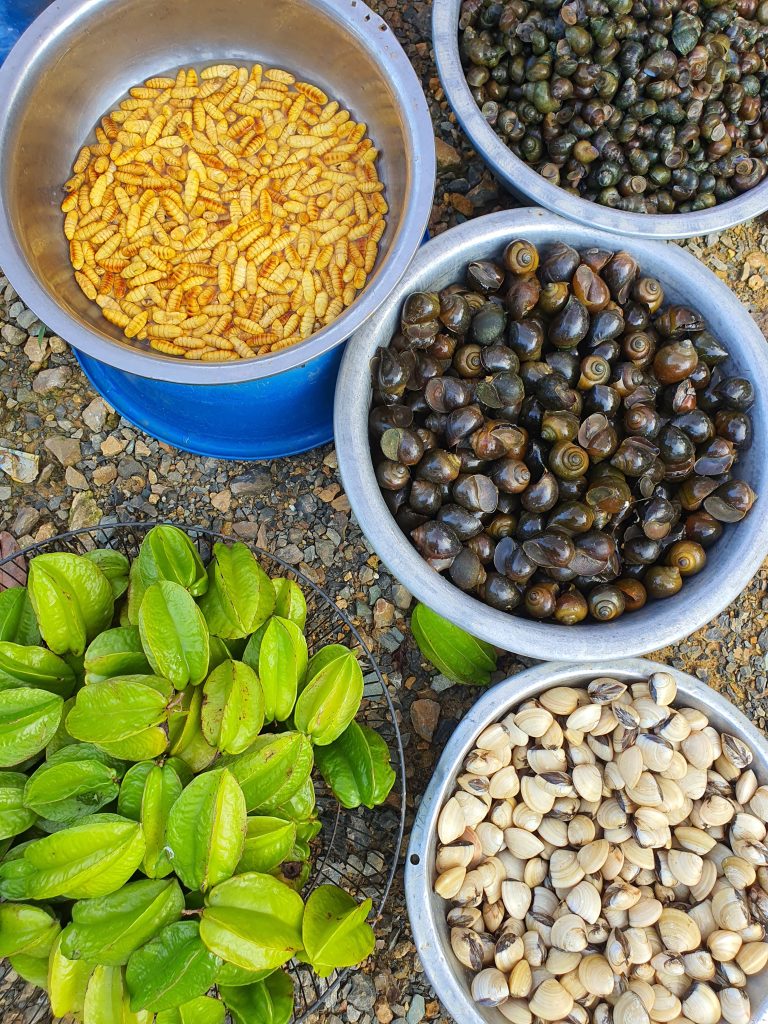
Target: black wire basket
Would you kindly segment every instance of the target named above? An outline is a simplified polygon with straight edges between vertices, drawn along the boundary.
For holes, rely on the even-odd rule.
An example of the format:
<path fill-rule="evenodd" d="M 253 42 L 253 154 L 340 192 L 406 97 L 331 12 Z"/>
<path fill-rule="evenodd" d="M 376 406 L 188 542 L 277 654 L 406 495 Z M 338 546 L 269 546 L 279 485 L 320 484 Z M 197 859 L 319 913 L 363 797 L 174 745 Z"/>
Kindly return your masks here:
<path fill-rule="evenodd" d="M 405 821 L 405 770 L 402 742 L 392 701 L 376 662 L 354 625 L 323 590 L 281 558 L 250 545 L 268 575 L 288 577 L 301 586 L 307 603 L 306 635 L 310 654 L 326 644 L 341 643 L 356 652 L 363 672 L 365 692 L 357 720 L 378 731 L 389 747 L 396 780 L 387 803 L 371 811 L 362 807 L 352 811 L 342 808 L 319 778 L 315 778 L 318 813 L 323 827 L 313 844 L 315 855 L 312 875 L 305 895 L 317 885 L 330 882 L 340 886 L 359 900 L 372 898 L 375 923 L 381 915 L 397 868 Z M 134 559 L 146 533 L 158 523 L 149 521 L 117 523 L 67 532 L 0 559 L 0 590 L 26 584 L 28 561 L 37 554 L 62 551 L 81 553 L 94 548 L 112 548 Z M 52 1018 L 45 994 L 14 975 L 6 965 L 0 968 L 0 1018 L 4 1024 L 49 1024 Z M 317 978 L 308 966 L 293 961 L 287 966 L 295 982 L 294 1020 L 298 1024 L 321 1007 L 351 970 L 336 971 L 326 979 Z M 209 558 L 214 542 L 234 539 L 202 528 L 175 524 L 185 531 L 197 545 L 204 562 Z"/>

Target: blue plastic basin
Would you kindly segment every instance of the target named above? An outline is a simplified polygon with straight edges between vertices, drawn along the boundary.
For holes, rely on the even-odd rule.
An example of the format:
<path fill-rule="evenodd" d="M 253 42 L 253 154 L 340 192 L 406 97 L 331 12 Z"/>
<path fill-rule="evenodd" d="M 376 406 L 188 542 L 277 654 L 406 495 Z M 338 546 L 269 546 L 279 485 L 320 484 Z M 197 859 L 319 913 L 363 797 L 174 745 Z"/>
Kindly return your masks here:
<path fill-rule="evenodd" d="M 274 376 L 241 383 L 212 385 L 191 385 L 153 380 L 125 372 L 72 349 L 92 387 L 127 421 L 161 441 L 195 454 L 233 460 L 271 459 L 309 450 L 333 439 L 333 402 L 337 376 L 344 349 L 343 343 L 309 362 Z M 0 0 L 0 64 L 32 21 L 50 5 L 51 0 Z"/>

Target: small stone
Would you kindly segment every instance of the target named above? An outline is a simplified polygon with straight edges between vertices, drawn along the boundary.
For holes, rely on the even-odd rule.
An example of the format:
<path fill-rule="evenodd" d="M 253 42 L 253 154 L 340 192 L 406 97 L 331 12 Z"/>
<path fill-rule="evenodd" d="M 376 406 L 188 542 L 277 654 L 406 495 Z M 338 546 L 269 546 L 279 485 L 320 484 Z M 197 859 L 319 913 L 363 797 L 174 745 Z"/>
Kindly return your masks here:
<path fill-rule="evenodd" d="M 429 699 L 420 699 L 413 702 L 410 711 L 411 719 L 414 729 L 421 738 L 431 741 L 438 723 L 440 712 L 440 704 L 436 701 Z"/>
<path fill-rule="evenodd" d="M 117 476 L 117 470 L 115 466 L 110 464 L 97 467 L 93 472 L 93 480 L 96 485 L 103 486 L 113 482 Z"/>
<path fill-rule="evenodd" d="M 52 353 L 61 354 L 67 350 L 67 343 L 61 338 L 57 336 L 53 336 L 48 339 Z"/>
<path fill-rule="evenodd" d="M 271 490 L 273 485 L 272 475 L 267 468 L 257 467 L 231 481 L 231 495 L 238 497 L 263 495 Z"/>
<path fill-rule="evenodd" d="M 18 347 L 22 346 L 27 338 L 26 332 L 11 324 L 5 324 L 0 331 L 0 335 L 6 343 L 13 347 Z"/>
<path fill-rule="evenodd" d="M 22 329 L 29 331 L 38 323 L 38 319 L 35 313 L 28 309 L 24 309 L 16 318 L 17 322 Z"/>
<path fill-rule="evenodd" d="M 387 628 L 393 624 L 394 620 L 394 605 L 380 597 L 375 603 L 373 612 L 374 624 L 377 628 L 382 629 Z"/>
<path fill-rule="evenodd" d="M 400 609 L 405 611 L 409 609 L 412 602 L 412 596 L 405 586 L 396 583 L 393 587 L 392 592 L 394 604 Z"/>
<path fill-rule="evenodd" d="M 98 397 L 93 399 L 83 411 L 82 418 L 84 422 L 92 432 L 97 433 L 101 431 L 104 427 L 109 410 L 106 404 Z"/>
<path fill-rule="evenodd" d="M 426 1006 L 424 997 L 420 994 L 416 994 L 412 999 L 409 1009 L 406 1015 L 407 1024 L 418 1024 L 424 1016 Z"/>
<path fill-rule="evenodd" d="M 299 565 L 303 559 L 303 552 L 294 544 L 290 544 L 277 550 L 276 554 L 290 565 Z"/>
<path fill-rule="evenodd" d="M 137 458 L 146 458 L 151 456 L 151 451 L 148 445 L 140 438 L 136 440 L 134 447 L 134 453 Z"/>
<path fill-rule="evenodd" d="M 348 1002 L 361 1011 L 371 1011 L 375 1005 L 376 997 L 376 993 L 375 984 L 372 978 L 358 970 L 354 973 L 347 998 Z"/>
<path fill-rule="evenodd" d="M 467 197 L 457 193 L 448 193 L 447 196 L 448 201 L 455 210 L 467 217 L 472 216 L 474 210 L 472 203 Z"/>
<path fill-rule="evenodd" d="M 78 440 L 61 436 L 55 436 L 45 440 L 45 446 L 63 466 L 74 466 L 81 460 L 81 445 Z"/>
<path fill-rule="evenodd" d="M 442 674 L 438 674 L 431 679 L 431 689 L 438 693 L 442 692 L 454 686 L 454 682 Z"/>
<path fill-rule="evenodd" d="M 90 490 L 76 494 L 73 500 L 69 515 L 68 523 L 69 529 L 75 529 L 92 527 L 100 524 L 102 513 Z"/>
<path fill-rule="evenodd" d="M 391 1024 L 394 1017 L 394 1015 L 390 1007 L 387 1003 L 381 1003 L 376 1009 L 375 1014 L 379 1024 Z"/>
<path fill-rule="evenodd" d="M 216 494 L 210 496 L 211 505 L 223 514 L 227 514 L 231 508 L 232 500 L 232 493 L 228 488 Z"/>
<path fill-rule="evenodd" d="M 44 370 L 37 374 L 32 386 L 33 391 L 37 394 L 45 394 L 51 391 L 63 388 L 67 383 L 71 375 L 71 371 L 68 367 L 62 366 Z"/>
<path fill-rule="evenodd" d="M 76 490 L 88 490 L 88 483 L 85 477 L 80 471 L 73 467 L 69 466 L 65 472 L 65 480 L 66 484 Z"/>
<path fill-rule="evenodd" d="M 20 537 L 30 533 L 37 526 L 43 514 L 38 510 L 30 506 L 22 506 L 18 511 L 10 531 L 17 537 Z"/>
<path fill-rule="evenodd" d="M 122 452 L 126 446 L 126 441 L 116 437 L 115 435 L 109 435 L 101 445 L 102 454 L 109 458 L 114 457 Z"/>
<path fill-rule="evenodd" d="M 438 173 L 458 170 L 462 164 L 461 156 L 456 148 L 440 138 L 435 138 L 435 148 Z"/>
<path fill-rule="evenodd" d="M 28 340 L 24 347 L 24 352 L 31 364 L 39 364 L 44 361 L 48 353 L 48 345 L 46 339 L 35 336 L 31 336 Z"/>

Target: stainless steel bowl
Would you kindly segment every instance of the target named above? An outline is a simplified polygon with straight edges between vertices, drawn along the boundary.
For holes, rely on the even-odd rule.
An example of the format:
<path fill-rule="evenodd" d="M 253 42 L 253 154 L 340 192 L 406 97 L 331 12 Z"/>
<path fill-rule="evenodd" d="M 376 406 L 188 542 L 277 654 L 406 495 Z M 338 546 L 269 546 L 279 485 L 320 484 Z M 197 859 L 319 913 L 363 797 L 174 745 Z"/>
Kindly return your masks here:
<path fill-rule="evenodd" d="M 350 342 L 343 361 L 336 392 L 335 437 L 341 475 L 349 500 L 364 533 L 387 566 L 420 601 L 479 637 L 502 648 L 539 659 L 560 655 L 574 661 L 591 660 L 596 652 L 613 658 L 643 654 L 680 640 L 713 618 L 742 591 L 768 553 L 768 538 L 762 505 L 768 498 L 768 349 L 760 330 L 725 284 L 680 247 L 637 239 L 622 239 L 620 245 L 637 258 L 642 268 L 661 278 L 669 301 L 684 302 L 697 308 L 731 353 L 729 366 L 751 378 L 758 395 L 752 411 L 755 442 L 739 463 L 739 470 L 762 497 L 743 522 L 726 528 L 722 538 L 708 553 L 708 565 L 700 574 L 687 580 L 680 594 L 668 600 L 649 602 L 644 608 L 608 624 L 582 624 L 570 627 L 532 621 L 493 609 L 459 590 L 425 563 L 388 511 L 376 482 L 368 442 L 367 420 L 371 397 L 369 361 L 379 346 L 387 346 L 399 323 L 403 300 L 414 290 L 437 290 L 462 277 L 469 260 L 499 257 L 507 241 L 522 237 L 542 246 L 559 239 L 578 247 L 617 248 L 618 240 L 609 234 L 562 220 L 545 211 L 529 208 L 490 215 L 464 224 L 437 237 L 420 250 L 405 277 L 366 326 Z"/>
<path fill-rule="evenodd" d="M 0 70 L 0 257 L 4 271 L 22 298 L 49 327 L 87 355 L 136 375 L 181 383 L 219 384 L 268 377 L 308 362 L 344 341 L 367 320 L 402 276 L 422 239 L 431 207 L 435 169 L 431 122 L 421 86 L 406 56 L 388 25 L 359 0 L 57 0 L 26 31 Z M 202 365 L 141 350 L 127 341 L 80 292 L 71 271 L 59 207 L 62 183 L 70 177 L 72 161 L 99 119 L 142 79 L 180 67 L 223 60 L 259 61 L 292 69 L 319 85 L 369 125 L 370 135 L 381 152 L 380 171 L 390 209 L 377 267 L 354 304 L 332 324 L 296 346 L 252 360 Z"/>
<path fill-rule="evenodd" d="M 518 197 L 541 206 L 579 223 L 623 235 L 662 239 L 683 238 L 721 230 L 759 215 L 768 209 L 768 179 L 749 192 L 708 210 L 681 214 L 637 214 L 621 212 L 575 196 L 548 182 L 527 163 L 514 155 L 496 134 L 485 119 L 471 94 L 459 56 L 458 29 L 461 0 L 434 0 L 432 26 L 434 51 L 440 79 L 449 102 L 474 148 L 506 186 Z"/>
<path fill-rule="evenodd" d="M 480 1008 L 471 997 L 469 973 L 454 958 L 445 917 L 447 904 L 433 892 L 438 814 L 453 788 L 462 763 L 480 732 L 521 702 L 557 685 L 579 686 L 596 677 L 607 675 L 623 681 L 639 680 L 658 670 L 670 672 L 677 682 L 679 703 L 704 711 L 716 729 L 726 731 L 742 739 L 752 750 L 754 757 L 752 767 L 762 785 L 768 782 L 768 740 L 726 699 L 693 677 L 664 665 L 643 659 L 599 661 L 578 665 L 551 663 L 529 669 L 494 686 L 476 703 L 455 729 L 439 761 L 420 805 L 412 832 L 405 867 L 405 889 L 414 942 L 427 975 L 441 1002 L 453 1019 L 464 1024 L 503 1024 L 505 1019 L 498 1010 Z M 752 1024 L 766 1024 L 768 1020 L 768 972 L 751 977 L 747 986 L 752 1006 Z"/>

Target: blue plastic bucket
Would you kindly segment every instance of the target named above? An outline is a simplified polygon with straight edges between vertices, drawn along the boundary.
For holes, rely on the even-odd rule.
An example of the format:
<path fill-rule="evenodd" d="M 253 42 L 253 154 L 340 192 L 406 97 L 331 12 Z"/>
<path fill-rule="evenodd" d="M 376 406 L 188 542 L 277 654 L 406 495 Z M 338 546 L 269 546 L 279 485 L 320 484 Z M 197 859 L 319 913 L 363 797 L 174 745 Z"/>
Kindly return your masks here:
<path fill-rule="evenodd" d="M 94 389 L 127 421 L 161 441 L 195 454 L 233 460 L 271 459 L 312 449 L 333 439 L 333 402 L 337 375 L 344 348 L 343 344 L 308 362 L 275 376 L 240 383 L 216 385 L 187 385 L 150 379 L 134 375 L 101 362 L 74 349 L 75 356 Z M 32 21 L 50 5 L 51 0 L 0 0 L 0 64 Z"/>

